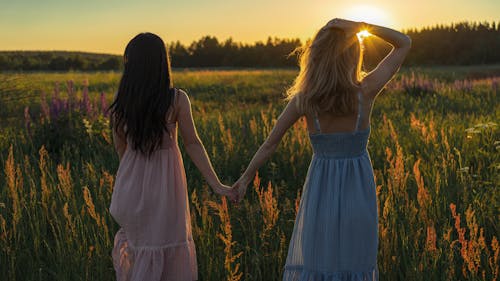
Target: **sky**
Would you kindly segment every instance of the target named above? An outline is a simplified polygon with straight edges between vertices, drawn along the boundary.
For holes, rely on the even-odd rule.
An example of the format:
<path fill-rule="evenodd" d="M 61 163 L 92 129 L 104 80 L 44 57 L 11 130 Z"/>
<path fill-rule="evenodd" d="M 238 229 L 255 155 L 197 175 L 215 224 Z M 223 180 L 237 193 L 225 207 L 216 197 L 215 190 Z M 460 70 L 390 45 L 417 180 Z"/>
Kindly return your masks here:
<path fill-rule="evenodd" d="M 178 41 L 187 45 L 205 35 L 215 36 L 222 41 L 231 37 L 234 41 L 249 43 L 266 40 L 269 36 L 283 38 L 299 38 L 303 41 L 310 37 L 332 18 L 344 18 L 384 25 L 400 30 L 463 21 L 500 21 L 500 1 L 496 0 L 374 0 L 370 1 L 306 0 L 215 0 L 208 1 L 196 0 L 6 0 L 0 0 L 0 50 L 65 50 L 121 54 L 128 41 L 138 33 L 146 31 L 156 33 L 166 42 Z"/>

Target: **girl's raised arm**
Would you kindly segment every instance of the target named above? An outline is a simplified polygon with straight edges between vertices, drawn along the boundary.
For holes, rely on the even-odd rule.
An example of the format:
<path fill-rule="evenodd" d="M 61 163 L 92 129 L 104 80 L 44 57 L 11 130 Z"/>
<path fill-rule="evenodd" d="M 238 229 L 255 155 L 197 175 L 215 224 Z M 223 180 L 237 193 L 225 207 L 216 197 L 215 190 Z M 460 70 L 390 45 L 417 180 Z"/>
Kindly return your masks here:
<path fill-rule="evenodd" d="M 377 95 L 390 80 L 399 69 L 411 47 L 411 40 L 409 36 L 395 30 L 389 28 L 371 24 L 340 19 L 337 18 L 330 21 L 324 28 L 337 28 L 343 30 L 346 34 L 351 35 L 366 29 L 371 34 L 376 36 L 382 39 L 388 43 L 393 47 L 390 53 L 380 61 L 376 68 L 367 74 L 363 80 L 364 93 L 372 99 Z"/>
<path fill-rule="evenodd" d="M 274 152 L 276 149 L 286 131 L 302 116 L 298 111 L 296 103 L 296 97 L 289 101 L 289 102 L 284 110 L 279 117 L 275 125 L 270 134 L 263 144 L 260 147 L 252 159 L 244 173 L 234 185 L 238 190 L 238 200 L 240 201 L 244 196 L 247 186 L 253 179 L 257 171 L 267 160 Z"/>
<path fill-rule="evenodd" d="M 410 37 L 402 33 L 392 29 L 380 26 L 368 24 L 364 24 L 364 28 L 368 30 L 372 34 L 384 40 L 393 47 L 389 54 L 383 59 L 379 63 L 376 68 L 367 74 L 363 80 L 363 83 L 366 90 L 365 93 L 366 94 L 373 98 L 381 91 L 399 69 L 411 47 L 411 41 Z"/>

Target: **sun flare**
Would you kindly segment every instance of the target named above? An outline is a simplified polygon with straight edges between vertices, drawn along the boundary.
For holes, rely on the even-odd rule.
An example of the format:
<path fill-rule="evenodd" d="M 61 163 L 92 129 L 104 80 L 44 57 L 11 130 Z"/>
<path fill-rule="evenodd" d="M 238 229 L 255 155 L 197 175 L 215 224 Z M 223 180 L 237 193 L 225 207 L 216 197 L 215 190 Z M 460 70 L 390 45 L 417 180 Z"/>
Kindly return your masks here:
<path fill-rule="evenodd" d="M 390 25 L 390 20 L 388 14 L 380 8 L 371 5 L 363 4 L 356 5 L 350 6 L 344 10 L 343 15 L 346 19 L 350 20 L 359 21 L 375 24 L 382 25 Z"/>
<path fill-rule="evenodd" d="M 368 30 L 363 30 L 357 33 L 357 35 L 359 40 L 363 40 L 363 39 L 368 37 L 372 35 L 371 34 Z"/>

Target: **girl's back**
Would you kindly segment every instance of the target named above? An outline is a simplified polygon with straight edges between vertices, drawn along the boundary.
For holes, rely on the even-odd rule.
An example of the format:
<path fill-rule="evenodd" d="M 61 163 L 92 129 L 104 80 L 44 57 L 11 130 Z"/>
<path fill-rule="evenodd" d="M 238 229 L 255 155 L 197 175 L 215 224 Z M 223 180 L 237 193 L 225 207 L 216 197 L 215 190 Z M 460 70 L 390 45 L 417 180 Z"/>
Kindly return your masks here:
<path fill-rule="evenodd" d="M 355 106 L 357 110 L 351 113 L 340 115 L 333 114 L 328 112 L 312 115 L 306 115 L 306 120 L 309 133 L 312 134 L 318 133 L 318 121 L 321 125 L 321 131 L 323 134 L 336 133 L 345 133 L 354 132 L 357 125 L 359 130 L 363 130 L 370 127 L 370 122 L 373 100 L 370 96 L 363 94 L 362 89 L 358 90 L 359 97 Z M 362 113 L 364 116 L 357 116 Z M 355 123 L 359 120 L 359 124 Z"/>
<path fill-rule="evenodd" d="M 177 123 L 173 116 L 174 110 L 170 110 L 167 120 L 167 127 L 168 131 L 163 134 L 161 145 L 148 156 L 128 146 L 123 154 L 116 177 L 110 209 L 111 214 L 121 227 L 115 238 L 115 244 L 113 252 L 113 259 L 119 280 L 165 280 L 159 277 L 168 274 L 169 280 L 195 280 L 197 276 L 197 271 L 195 247 L 192 237 L 185 173 L 181 156 L 177 142 Z"/>
<path fill-rule="evenodd" d="M 111 202 L 110 211 L 121 227 L 115 237 L 115 243 L 113 251 L 113 261 L 118 280 L 135 281 L 157 281 L 164 280 L 189 281 L 197 279 L 197 271 L 195 247 L 192 237 L 185 172 L 177 141 L 177 128 L 182 136 L 185 150 L 208 183 L 216 193 L 233 198 L 237 196 L 230 187 L 223 185 L 219 180 L 196 130 L 192 115 L 191 104 L 187 95 L 184 91 L 173 89 L 169 59 L 164 42 L 156 35 L 149 33 L 141 33 L 132 39 L 126 47 L 124 57 L 125 62 L 124 70 L 116 97 L 110 108 L 113 131 L 113 141 L 120 160 Z"/>
<path fill-rule="evenodd" d="M 334 19 L 318 31 L 314 38 L 303 47 L 300 57 L 300 71 L 293 84 L 288 90 L 289 102 L 279 117 L 269 136 L 256 153 L 244 173 L 236 183 L 241 197 L 258 169 L 276 149 L 285 132 L 302 116 L 306 117 L 310 138 L 314 153 L 303 189 L 300 205 L 291 239 L 283 277 L 285 281 L 354 280 L 377 280 L 377 207 L 374 177 L 367 146 L 370 130 L 370 117 L 373 100 L 399 68 L 411 45 L 410 39 L 403 34 L 387 28 L 339 19 Z M 367 27 L 373 34 L 382 38 L 395 47 L 383 60 L 375 69 L 365 75 L 361 75 L 362 51 L 356 33 Z"/>
<path fill-rule="evenodd" d="M 360 124 L 368 124 L 369 112 L 364 112 L 362 93 L 358 93 L 359 98 L 353 126 L 349 128 L 349 121 L 334 132 L 324 130 L 324 123 L 316 116 L 311 118 L 313 128 L 310 138 L 314 153 L 303 189 L 301 200 L 291 240 L 284 273 L 284 280 L 359 280 L 373 280 L 377 274 L 377 210 L 374 178 L 370 158 L 366 148 L 370 131 L 369 125 L 362 128 Z M 323 121 L 330 119 L 339 122 L 344 120 L 353 121 L 350 117 L 340 118 L 323 115 Z"/>

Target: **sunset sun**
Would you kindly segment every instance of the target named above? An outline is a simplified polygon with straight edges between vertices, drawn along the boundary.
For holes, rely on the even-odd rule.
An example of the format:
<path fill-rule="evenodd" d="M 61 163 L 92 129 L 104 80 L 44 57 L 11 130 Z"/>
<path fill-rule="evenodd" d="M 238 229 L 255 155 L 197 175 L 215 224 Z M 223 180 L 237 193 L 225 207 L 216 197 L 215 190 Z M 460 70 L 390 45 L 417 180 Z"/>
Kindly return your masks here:
<path fill-rule="evenodd" d="M 363 40 L 365 38 L 370 36 L 371 35 L 368 30 L 363 30 L 357 33 L 357 35 L 359 40 Z"/>
<path fill-rule="evenodd" d="M 343 14 L 347 19 L 357 21 L 361 21 L 381 25 L 386 25 L 390 24 L 390 19 L 387 13 L 381 9 L 377 7 L 371 5 L 365 4 L 358 4 L 360 5 L 355 5 L 347 7 L 344 11 Z M 367 32 L 365 35 L 369 35 Z"/>

